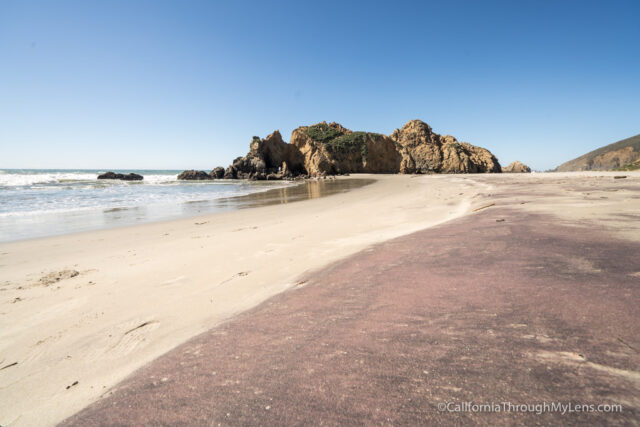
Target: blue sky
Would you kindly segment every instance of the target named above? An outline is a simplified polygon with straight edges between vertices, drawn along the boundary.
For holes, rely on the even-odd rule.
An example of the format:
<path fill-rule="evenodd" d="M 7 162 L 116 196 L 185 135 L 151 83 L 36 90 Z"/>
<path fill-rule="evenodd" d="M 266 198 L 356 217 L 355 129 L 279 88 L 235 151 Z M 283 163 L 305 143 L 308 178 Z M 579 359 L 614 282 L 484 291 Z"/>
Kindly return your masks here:
<path fill-rule="evenodd" d="M 488 148 L 505 164 L 518 159 L 542 171 L 602 145 L 640 133 L 640 1 L 448 1 L 386 2 L 106 1 L 5 1 L 0 1 L 0 168 L 209 168 L 229 164 L 234 157 L 246 154 L 252 135 L 263 136 L 279 128 L 286 141 L 296 126 L 334 120 L 351 129 L 389 133 L 414 117 L 428 122 L 435 131 Z"/>

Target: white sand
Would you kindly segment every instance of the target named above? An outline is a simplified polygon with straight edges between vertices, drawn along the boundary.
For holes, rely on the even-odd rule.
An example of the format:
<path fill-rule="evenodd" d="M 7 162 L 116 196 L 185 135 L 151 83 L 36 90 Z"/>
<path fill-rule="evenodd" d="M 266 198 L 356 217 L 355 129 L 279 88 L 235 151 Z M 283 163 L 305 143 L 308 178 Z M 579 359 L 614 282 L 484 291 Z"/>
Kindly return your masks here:
<path fill-rule="evenodd" d="M 196 218 L 5 244 L 0 244 L 0 368 L 18 362 L 0 371 L 0 425 L 52 425 L 90 404 L 131 372 L 193 336 L 295 285 L 302 275 L 378 242 L 425 228 L 471 212 L 475 208 L 495 199 L 496 204 L 559 215 L 567 221 L 610 221 L 618 213 L 639 213 L 640 201 L 632 187 L 640 183 L 640 174 L 620 173 L 631 177 L 616 183 L 619 188 L 591 197 L 612 185 L 612 176 L 606 174 L 559 174 L 447 176 L 375 176 L 377 183 L 343 194 L 291 204 L 257 208 Z M 45 286 L 38 282 L 43 275 L 67 269 L 78 270 L 80 275 Z M 498 198 L 496 194 L 506 190 L 525 194 Z M 623 220 L 615 231 L 623 237 L 638 237 L 626 234 Z"/>

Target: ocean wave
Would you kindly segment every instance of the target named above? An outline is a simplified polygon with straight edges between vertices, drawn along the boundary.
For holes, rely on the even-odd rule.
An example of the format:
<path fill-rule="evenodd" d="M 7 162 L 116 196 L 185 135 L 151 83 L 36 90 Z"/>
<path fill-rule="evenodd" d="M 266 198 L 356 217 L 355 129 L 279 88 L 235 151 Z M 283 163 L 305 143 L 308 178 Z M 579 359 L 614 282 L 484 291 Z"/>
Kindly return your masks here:
<path fill-rule="evenodd" d="M 243 181 L 217 182 L 209 181 L 207 185 L 180 182 L 166 181 L 157 181 L 155 185 L 140 185 L 125 183 L 118 185 L 102 185 L 102 181 L 94 182 L 80 185 L 37 186 L 39 185 L 15 187 L 4 195 L 5 203 L 0 206 L 0 218 L 17 217 L 32 217 L 51 214 L 66 214 L 76 212 L 119 208 L 130 209 L 152 207 L 166 205 L 178 206 L 185 203 L 198 202 L 214 202 L 218 199 L 245 195 L 293 185 L 287 182 L 265 184 L 261 183 L 251 184 Z"/>
<path fill-rule="evenodd" d="M 36 173 L 9 173 L 6 171 L 0 171 L 0 186 L 9 187 L 20 187 L 37 185 L 56 184 L 65 184 L 80 183 L 90 181 L 97 182 L 98 173 L 68 172 Z M 142 184 L 159 184 L 177 182 L 177 175 L 161 174 L 145 175 Z M 107 182 L 113 184 L 129 184 L 129 181 L 110 181 Z"/>
<path fill-rule="evenodd" d="M 27 186 L 37 184 L 52 184 L 61 182 L 61 180 L 88 180 L 97 178 L 97 174 L 65 173 L 27 173 L 23 174 L 19 173 L 6 173 L 0 175 L 0 186 Z"/>

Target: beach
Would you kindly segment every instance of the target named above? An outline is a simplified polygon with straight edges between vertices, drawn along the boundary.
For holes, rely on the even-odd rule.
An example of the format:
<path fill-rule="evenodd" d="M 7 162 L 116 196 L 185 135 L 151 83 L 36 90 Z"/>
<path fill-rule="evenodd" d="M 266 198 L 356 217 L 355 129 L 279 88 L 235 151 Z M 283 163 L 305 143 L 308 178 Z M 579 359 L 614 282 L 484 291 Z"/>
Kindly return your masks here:
<path fill-rule="evenodd" d="M 54 425 L 93 403 L 109 396 L 113 387 L 135 371 L 174 348 L 285 291 L 303 290 L 325 267 L 390 240 L 475 215 L 485 215 L 494 224 L 502 222 L 506 209 L 532 215 L 546 215 L 565 226 L 597 229 L 601 236 L 639 243 L 640 173 L 574 173 L 471 175 L 355 175 L 337 180 L 372 179 L 373 183 L 333 195 L 287 203 L 272 204 L 194 217 L 0 244 L 0 403 L 1 425 Z M 583 259 L 572 257 L 577 269 L 596 268 Z M 490 211 L 501 208 L 495 218 Z M 216 349 L 224 355 L 224 346 Z"/>
<path fill-rule="evenodd" d="M 555 2 L 344 2 L 320 5 L 306 2 L 109 2 L 0 0 L 0 226 L 0 427 L 140 426 L 362 426 L 640 425 L 640 78 L 639 3 Z"/>

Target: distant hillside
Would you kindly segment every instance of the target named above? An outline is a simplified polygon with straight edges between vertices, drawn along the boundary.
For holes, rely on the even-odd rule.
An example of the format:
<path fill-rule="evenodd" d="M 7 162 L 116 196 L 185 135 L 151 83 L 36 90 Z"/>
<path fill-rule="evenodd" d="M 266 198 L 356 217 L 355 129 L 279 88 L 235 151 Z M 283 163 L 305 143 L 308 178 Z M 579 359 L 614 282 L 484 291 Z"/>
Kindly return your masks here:
<path fill-rule="evenodd" d="M 590 152 L 570 161 L 564 163 L 557 167 L 555 171 L 565 172 L 569 171 L 604 170 L 612 170 L 622 168 L 635 162 L 640 158 L 640 134 L 630 138 L 619 141 L 600 148 Z"/>
<path fill-rule="evenodd" d="M 639 159 L 634 162 L 621 167 L 616 169 L 616 170 L 621 171 L 629 171 L 640 170 L 640 159 Z"/>

